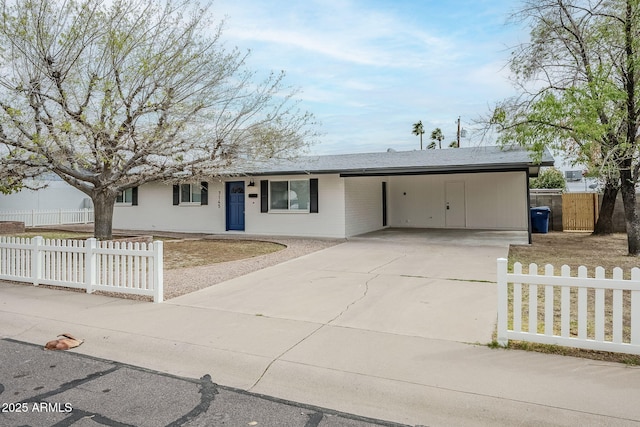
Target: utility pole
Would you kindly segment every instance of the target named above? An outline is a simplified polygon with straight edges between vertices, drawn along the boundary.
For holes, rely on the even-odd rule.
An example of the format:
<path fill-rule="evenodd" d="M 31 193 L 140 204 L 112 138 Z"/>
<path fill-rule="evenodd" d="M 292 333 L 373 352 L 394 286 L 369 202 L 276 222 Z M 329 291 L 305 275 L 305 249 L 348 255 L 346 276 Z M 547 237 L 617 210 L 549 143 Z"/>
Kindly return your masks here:
<path fill-rule="evenodd" d="M 461 122 L 460 117 L 459 115 L 457 122 L 457 148 L 460 148 L 461 130 Z"/>

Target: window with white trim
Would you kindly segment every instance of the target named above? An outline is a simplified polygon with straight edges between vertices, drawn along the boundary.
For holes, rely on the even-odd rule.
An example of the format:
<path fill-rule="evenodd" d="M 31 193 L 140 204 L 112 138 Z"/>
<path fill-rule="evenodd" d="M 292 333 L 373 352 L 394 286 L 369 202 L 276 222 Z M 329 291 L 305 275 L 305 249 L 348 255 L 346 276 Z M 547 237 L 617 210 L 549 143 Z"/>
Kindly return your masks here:
<path fill-rule="evenodd" d="M 185 204 L 189 203 L 200 204 L 201 202 L 201 184 L 180 184 L 180 203 Z"/>
<path fill-rule="evenodd" d="M 122 191 L 118 192 L 116 199 L 116 203 L 121 204 L 132 204 L 133 198 L 133 188 L 129 188 Z"/>
<path fill-rule="evenodd" d="M 277 210 L 300 211 L 309 212 L 310 192 L 309 180 L 289 180 L 287 181 L 270 181 L 270 210 Z"/>
<path fill-rule="evenodd" d="M 173 184 L 173 206 L 182 205 L 208 205 L 208 182 L 200 182 L 202 183 L 184 184 Z M 134 200 L 135 202 L 135 195 Z"/>
<path fill-rule="evenodd" d="M 119 192 L 116 197 L 116 204 L 122 206 L 137 206 L 138 202 L 138 187 L 132 187 Z"/>

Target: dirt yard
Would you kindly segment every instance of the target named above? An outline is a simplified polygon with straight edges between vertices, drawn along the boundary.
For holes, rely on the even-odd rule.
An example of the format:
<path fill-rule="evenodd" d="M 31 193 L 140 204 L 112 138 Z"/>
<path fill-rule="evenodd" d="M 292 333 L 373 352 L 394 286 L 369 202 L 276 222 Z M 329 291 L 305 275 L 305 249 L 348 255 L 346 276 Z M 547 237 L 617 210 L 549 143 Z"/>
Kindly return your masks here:
<path fill-rule="evenodd" d="M 164 244 L 164 265 L 166 270 L 194 267 L 249 258 L 264 255 L 284 249 L 286 246 L 278 243 L 262 241 L 248 240 L 213 240 L 209 239 L 203 240 L 200 239 L 196 240 L 167 240 Z"/>
<path fill-rule="evenodd" d="M 574 270 L 581 265 L 586 266 L 591 274 L 597 265 L 604 267 L 610 278 L 611 270 L 615 267 L 620 267 L 624 270 L 627 278 L 631 268 L 640 266 L 640 258 L 627 256 L 627 239 L 626 234 L 616 234 L 609 236 L 593 236 L 589 233 L 571 233 L 554 232 L 546 234 L 532 234 L 533 245 L 511 245 L 509 253 L 509 263 L 511 267 L 514 262 L 520 262 L 525 266 L 533 262 L 541 266 L 552 264 L 558 269 L 564 264 L 568 265 Z"/>

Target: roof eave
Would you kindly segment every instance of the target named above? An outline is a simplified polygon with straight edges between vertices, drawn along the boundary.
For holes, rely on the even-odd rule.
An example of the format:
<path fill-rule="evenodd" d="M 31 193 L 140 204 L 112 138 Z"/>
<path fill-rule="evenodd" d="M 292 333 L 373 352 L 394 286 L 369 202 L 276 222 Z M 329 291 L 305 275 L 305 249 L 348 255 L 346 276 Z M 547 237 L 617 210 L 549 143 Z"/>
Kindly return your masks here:
<path fill-rule="evenodd" d="M 291 170 L 277 170 L 265 172 L 247 173 L 247 175 L 256 176 L 291 175 L 303 175 L 338 174 L 343 177 L 354 176 L 369 176 L 437 174 L 464 173 L 493 172 L 527 171 L 531 174 L 537 174 L 541 166 L 553 166 L 553 162 L 546 161 L 539 164 L 524 163 L 520 164 L 509 163 L 501 164 L 497 164 L 475 165 L 471 167 L 468 165 L 457 165 L 425 167 L 373 168 L 345 169 Z"/>
<path fill-rule="evenodd" d="M 447 174 L 476 173 L 480 173 L 526 171 L 531 167 L 527 164 L 517 165 L 519 164 L 488 164 L 486 165 L 476 165 L 472 167 L 468 165 L 446 166 L 439 166 L 426 168 L 422 167 L 410 168 L 396 168 L 372 169 L 348 171 L 339 172 L 341 177 L 356 176 L 374 176 L 397 175 L 424 175 Z"/>

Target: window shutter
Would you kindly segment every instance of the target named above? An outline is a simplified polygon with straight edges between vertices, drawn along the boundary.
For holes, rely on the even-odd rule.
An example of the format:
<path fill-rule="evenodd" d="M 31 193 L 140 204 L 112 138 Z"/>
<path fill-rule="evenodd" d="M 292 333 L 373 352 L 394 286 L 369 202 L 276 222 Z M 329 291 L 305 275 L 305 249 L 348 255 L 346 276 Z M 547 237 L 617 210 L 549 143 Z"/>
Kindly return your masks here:
<path fill-rule="evenodd" d="M 208 182 L 201 182 L 201 205 L 208 205 Z"/>
<path fill-rule="evenodd" d="M 173 187 L 173 205 L 179 205 L 180 199 L 180 188 L 178 184 L 174 184 Z"/>
<path fill-rule="evenodd" d="M 262 180 L 260 181 L 261 203 L 261 208 L 260 213 L 264 213 L 268 212 L 269 196 L 268 198 L 268 180 Z"/>
<path fill-rule="evenodd" d="M 309 186 L 310 192 L 310 213 L 318 213 L 318 180 L 317 178 L 315 179 L 310 179 L 310 188 Z"/>
<path fill-rule="evenodd" d="M 132 188 L 132 206 L 137 206 L 138 204 L 138 188 L 137 186 Z"/>

